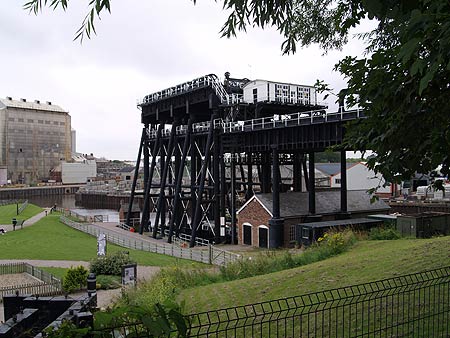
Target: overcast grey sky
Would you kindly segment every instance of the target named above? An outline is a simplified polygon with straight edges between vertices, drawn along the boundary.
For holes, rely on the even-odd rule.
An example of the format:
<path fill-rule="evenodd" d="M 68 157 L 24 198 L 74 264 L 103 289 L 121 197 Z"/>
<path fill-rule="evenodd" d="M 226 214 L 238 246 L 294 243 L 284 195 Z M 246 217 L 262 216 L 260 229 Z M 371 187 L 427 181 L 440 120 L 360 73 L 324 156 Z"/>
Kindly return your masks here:
<path fill-rule="evenodd" d="M 15 99 L 24 98 L 31 100 L 51 101 L 69 111 L 72 118 L 72 126 L 77 132 L 77 151 L 84 153 L 92 153 L 112 159 L 136 159 L 141 129 L 140 112 L 136 107 L 137 100 L 148 94 L 213 72 L 220 77 L 228 70 L 233 77 L 243 77 L 313 85 L 317 79 L 323 79 L 337 91 L 346 85 L 338 73 L 332 71 L 334 64 L 345 55 L 359 55 L 362 51 L 362 43 L 354 38 L 343 52 L 333 51 L 322 57 L 323 52 L 315 46 L 299 50 L 295 55 L 283 56 L 280 48 L 283 38 L 273 29 L 252 29 L 231 39 L 220 38 L 219 31 L 227 16 L 220 4 L 212 0 L 198 0 L 195 7 L 191 0 L 142 0 L 112 1 L 112 15 L 104 14 L 96 26 L 97 35 L 81 44 L 73 38 L 87 11 L 88 0 L 70 0 L 67 12 L 47 10 L 35 17 L 21 8 L 25 0 L 0 0 L 0 97 L 11 96 Z M 334 97 L 327 101 L 333 106 Z"/>

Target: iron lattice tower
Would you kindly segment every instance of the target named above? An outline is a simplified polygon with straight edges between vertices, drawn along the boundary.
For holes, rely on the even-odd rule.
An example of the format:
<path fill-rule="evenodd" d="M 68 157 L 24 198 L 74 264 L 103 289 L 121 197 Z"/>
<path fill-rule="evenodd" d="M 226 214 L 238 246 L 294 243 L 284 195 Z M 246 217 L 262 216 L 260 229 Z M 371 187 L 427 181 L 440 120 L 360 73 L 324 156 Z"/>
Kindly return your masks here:
<path fill-rule="evenodd" d="M 273 217 L 271 221 L 269 247 L 281 247 L 283 240 L 283 220 L 280 215 L 279 195 L 281 187 L 280 165 L 292 164 L 292 182 L 289 188 L 297 192 L 305 188 L 309 191 L 309 210 L 312 220 L 315 214 L 314 153 L 342 142 L 344 131 L 343 122 L 360 117 L 360 111 L 325 113 L 326 106 L 318 103 L 314 87 L 277 83 L 261 80 L 233 79 L 226 72 L 224 84 L 213 73 L 149 95 L 139 103 L 143 127 L 129 206 L 131 212 L 136 189 L 139 165 L 143 156 L 144 182 L 144 204 L 139 232 L 149 231 L 154 238 L 166 237 L 169 244 L 174 236 L 186 235 L 193 247 L 199 238 L 221 243 L 228 236 L 232 243 L 236 243 L 236 205 L 250 199 L 256 190 L 273 194 Z M 345 174 L 342 178 L 341 213 L 346 214 L 346 201 Z M 345 166 L 345 150 L 341 156 L 341 166 Z M 306 187 L 302 187 L 302 181 L 307 182 Z"/>

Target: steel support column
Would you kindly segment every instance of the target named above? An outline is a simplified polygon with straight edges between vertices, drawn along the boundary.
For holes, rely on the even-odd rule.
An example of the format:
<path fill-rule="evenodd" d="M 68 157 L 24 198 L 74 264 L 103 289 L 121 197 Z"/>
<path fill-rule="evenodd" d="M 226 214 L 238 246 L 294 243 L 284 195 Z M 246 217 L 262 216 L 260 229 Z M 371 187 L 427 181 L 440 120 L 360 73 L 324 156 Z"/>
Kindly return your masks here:
<path fill-rule="evenodd" d="M 277 145 L 273 145 L 272 148 L 272 213 L 272 217 L 269 221 L 269 248 L 277 248 L 283 246 L 283 235 L 284 219 L 281 218 L 280 211 L 280 186 L 281 182 L 279 162 L 279 153 Z"/>
<path fill-rule="evenodd" d="M 156 159 L 158 152 L 159 144 L 161 140 L 161 135 L 164 124 L 162 122 L 158 127 L 157 132 L 157 136 L 155 141 L 153 150 L 152 155 L 152 159 L 150 168 L 144 191 L 144 203 L 143 210 L 149 210 L 150 195 L 150 191 L 152 183 L 153 175 L 156 163 Z M 141 222 L 139 233 L 143 235 L 144 226 L 146 229 L 149 219 L 149 215 L 143 212 Z"/>
<path fill-rule="evenodd" d="M 316 214 L 315 191 L 315 161 L 314 157 L 315 153 L 313 151 L 309 153 L 309 190 L 308 188 L 309 196 L 309 212 L 312 216 Z"/>
<path fill-rule="evenodd" d="M 157 202 L 157 208 L 153 230 L 152 237 L 156 238 L 158 230 L 159 222 L 161 216 L 161 236 L 164 236 L 165 220 L 165 209 L 164 207 L 166 203 L 165 193 L 167 177 L 170 165 L 171 165 L 171 159 L 173 154 L 174 146 L 176 139 L 176 129 L 180 122 L 175 120 L 172 126 L 169 142 L 167 150 L 167 156 L 163 162 L 163 156 L 161 156 L 161 164 L 164 164 L 163 170 L 161 175 L 160 186 L 160 191 L 159 196 Z"/>
<path fill-rule="evenodd" d="M 179 166 L 177 169 L 175 188 L 174 198 L 172 206 L 173 206 L 173 212 L 169 224 L 169 230 L 168 243 L 172 243 L 173 230 L 177 220 L 177 213 L 179 212 L 181 197 L 182 187 L 182 183 L 184 171 L 186 160 L 188 154 L 190 141 L 192 130 L 192 126 L 193 120 L 190 118 L 188 122 L 187 129 L 183 146 L 182 153 Z M 181 224 L 177 224 L 178 228 Z"/>
<path fill-rule="evenodd" d="M 341 198 L 341 210 L 342 214 L 347 213 L 347 175 L 346 156 L 346 152 L 345 150 L 341 150 L 340 155 L 341 179 L 341 186 L 340 190 Z"/>
<path fill-rule="evenodd" d="M 236 171 L 235 158 L 235 154 L 234 151 L 231 155 L 231 184 L 230 195 L 231 193 L 230 200 L 230 205 L 231 211 L 230 209 L 231 217 L 231 244 L 236 244 Z"/>
<path fill-rule="evenodd" d="M 146 136 L 143 147 L 144 157 L 143 161 L 144 171 L 144 192 L 147 191 L 147 186 L 149 177 L 150 163 L 149 142 L 148 135 L 146 135 Z M 144 230 L 148 231 L 148 218 L 149 220 L 150 211 L 149 204 L 145 205 L 145 203 L 144 203 L 142 212 L 142 216 L 140 228 L 143 226 Z M 148 129 L 148 127 L 150 126 L 146 125 Z M 157 126 L 153 126 L 151 127 L 155 127 Z M 145 221 L 144 225 L 143 221 Z"/>
<path fill-rule="evenodd" d="M 246 201 L 248 201 L 253 195 L 253 186 L 252 159 L 252 154 L 253 153 L 249 152 L 247 154 L 247 187 L 245 197 Z"/>
<path fill-rule="evenodd" d="M 202 219 L 201 210 L 202 200 L 208 166 L 210 159 L 211 145 L 213 144 L 214 136 L 214 120 L 216 116 L 215 112 L 211 117 L 210 124 L 210 128 L 205 148 L 204 161 L 201 167 L 199 187 L 198 189 L 197 200 L 195 206 L 195 211 L 193 217 L 192 228 L 191 232 L 190 247 L 195 246 L 195 241 L 197 228 Z"/>
<path fill-rule="evenodd" d="M 213 215 L 214 221 L 214 241 L 219 244 L 220 240 L 220 186 L 220 148 L 219 143 L 220 145 L 220 139 L 219 130 L 214 130 L 214 140 L 213 145 L 214 143 L 213 154 L 213 181 L 214 187 L 213 191 L 214 197 Z"/>
<path fill-rule="evenodd" d="M 243 165 L 242 160 L 242 158 L 240 154 L 238 154 L 239 161 L 240 177 L 241 185 L 241 189 L 239 190 L 243 191 L 246 189 L 246 185 L 245 183 L 249 182 L 248 181 L 246 182 L 245 174 Z"/>
<path fill-rule="evenodd" d="M 263 193 L 269 193 L 270 191 L 271 180 L 270 163 L 270 153 L 266 152 L 265 151 L 262 155 L 261 174 L 262 172 L 261 191 Z"/>
<path fill-rule="evenodd" d="M 305 179 L 305 182 L 306 190 L 309 191 L 309 177 L 307 167 L 307 163 L 306 156 L 304 153 L 302 156 L 302 163 L 303 171 Z"/>
<path fill-rule="evenodd" d="M 139 168 L 141 160 L 142 150 L 146 141 L 146 133 L 147 127 L 146 125 L 143 129 L 141 138 L 140 145 L 137 158 L 136 165 L 134 173 L 133 181 L 131 189 L 131 193 L 128 206 L 128 211 L 125 223 L 129 226 L 131 226 L 130 221 L 131 214 L 132 210 L 132 205 L 133 205 L 136 186 L 137 180 L 139 173 Z"/>
<path fill-rule="evenodd" d="M 220 142 L 220 208 L 221 208 L 220 212 L 221 222 L 221 227 L 223 224 L 224 228 L 226 224 L 226 210 L 228 203 L 227 205 L 228 188 L 226 178 L 226 168 L 224 150 L 223 144 L 224 143 Z"/>
<path fill-rule="evenodd" d="M 303 184 L 302 183 L 302 156 L 299 152 L 295 152 L 293 155 L 293 191 L 297 192 L 301 192 Z"/>

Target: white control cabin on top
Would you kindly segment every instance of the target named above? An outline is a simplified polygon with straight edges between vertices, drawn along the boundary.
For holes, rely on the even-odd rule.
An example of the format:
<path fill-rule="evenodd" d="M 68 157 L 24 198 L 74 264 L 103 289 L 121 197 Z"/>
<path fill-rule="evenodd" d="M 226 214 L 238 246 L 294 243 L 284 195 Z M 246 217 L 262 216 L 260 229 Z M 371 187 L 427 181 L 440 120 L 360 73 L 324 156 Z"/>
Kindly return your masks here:
<path fill-rule="evenodd" d="M 273 102 L 297 104 L 310 105 L 317 105 L 317 95 L 316 90 L 313 86 L 292 84 L 288 83 L 283 83 L 257 79 L 249 82 L 243 87 L 243 101 L 247 103 L 268 102 Z"/>

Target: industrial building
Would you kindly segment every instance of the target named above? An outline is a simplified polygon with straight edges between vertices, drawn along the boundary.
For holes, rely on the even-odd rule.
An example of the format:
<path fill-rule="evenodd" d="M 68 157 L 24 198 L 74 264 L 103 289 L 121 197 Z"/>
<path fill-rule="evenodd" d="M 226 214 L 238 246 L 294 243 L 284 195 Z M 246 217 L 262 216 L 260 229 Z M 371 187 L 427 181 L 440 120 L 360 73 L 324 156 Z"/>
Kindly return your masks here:
<path fill-rule="evenodd" d="M 7 179 L 12 183 L 30 184 L 47 180 L 51 169 L 57 166 L 60 162 L 71 158 L 72 143 L 71 138 L 71 117 L 67 111 L 51 102 L 41 102 L 37 100 L 30 102 L 25 99 L 15 100 L 10 97 L 0 100 L 0 167 L 6 167 Z"/>

